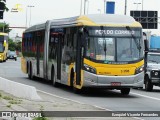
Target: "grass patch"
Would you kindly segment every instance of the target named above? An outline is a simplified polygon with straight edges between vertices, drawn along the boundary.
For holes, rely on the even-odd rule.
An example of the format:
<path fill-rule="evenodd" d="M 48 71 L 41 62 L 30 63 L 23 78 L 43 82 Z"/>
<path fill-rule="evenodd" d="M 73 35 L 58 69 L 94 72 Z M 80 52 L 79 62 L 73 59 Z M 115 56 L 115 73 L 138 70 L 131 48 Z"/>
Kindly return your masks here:
<path fill-rule="evenodd" d="M 37 117 L 32 120 L 49 120 L 45 117 Z"/>
<path fill-rule="evenodd" d="M 11 108 L 11 105 L 7 105 L 6 107 Z"/>
<path fill-rule="evenodd" d="M 8 102 L 11 104 L 21 104 L 21 101 L 17 100 L 12 100 Z"/>
<path fill-rule="evenodd" d="M 8 100 L 10 104 L 21 104 L 22 100 L 18 100 L 11 98 L 13 97 L 8 96 L 4 96 L 3 99 Z"/>
<path fill-rule="evenodd" d="M 9 96 L 4 96 L 3 99 L 8 100 L 13 100 L 13 98 Z"/>
<path fill-rule="evenodd" d="M 0 92 L 0 97 L 1 99 L 2 95 Z"/>

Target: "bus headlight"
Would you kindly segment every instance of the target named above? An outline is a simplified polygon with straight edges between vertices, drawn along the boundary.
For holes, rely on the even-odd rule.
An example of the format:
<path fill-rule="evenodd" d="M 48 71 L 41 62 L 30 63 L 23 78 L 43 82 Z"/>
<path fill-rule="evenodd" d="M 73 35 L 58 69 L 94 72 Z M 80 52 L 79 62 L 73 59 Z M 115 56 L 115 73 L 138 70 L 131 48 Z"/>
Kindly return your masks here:
<path fill-rule="evenodd" d="M 142 66 L 140 67 L 135 70 L 135 74 L 138 74 L 144 71 L 144 66 Z"/>
<path fill-rule="evenodd" d="M 96 74 L 96 69 L 86 64 L 84 64 L 84 68 L 83 66 L 84 70 L 85 70 L 92 73 Z"/>

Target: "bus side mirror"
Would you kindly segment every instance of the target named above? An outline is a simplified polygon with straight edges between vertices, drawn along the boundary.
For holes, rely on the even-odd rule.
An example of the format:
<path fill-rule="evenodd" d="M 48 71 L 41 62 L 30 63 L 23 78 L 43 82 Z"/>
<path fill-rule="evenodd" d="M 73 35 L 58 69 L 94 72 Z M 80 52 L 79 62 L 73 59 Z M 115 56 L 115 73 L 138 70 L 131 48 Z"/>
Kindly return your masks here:
<path fill-rule="evenodd" d="M 5 39 L 3 46 L 6 47 L 6 41 Z"/>
<path fill-rule="evenodd" d="M 145 53 L 148 53 L 149 49 L 149 47 L 148 40 L 146 38 L 144 41 Z"/>

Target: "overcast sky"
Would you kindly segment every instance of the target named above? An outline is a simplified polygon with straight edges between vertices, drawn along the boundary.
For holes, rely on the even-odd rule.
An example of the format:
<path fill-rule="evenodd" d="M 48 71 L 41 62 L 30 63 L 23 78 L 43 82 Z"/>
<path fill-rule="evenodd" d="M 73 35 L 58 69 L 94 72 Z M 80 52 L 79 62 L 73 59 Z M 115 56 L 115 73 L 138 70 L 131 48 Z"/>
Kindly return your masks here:
<path fill-rule="evenodd" d="M 10 11 L 4 13 L 4 19 L 0 21 L 8 23 L 12 27 L 25 27 L 26 25 L 26 20 L 28 26 L 43 22 L 50 19 L 64 18 L 69 17 L 80 15 L 80 12 L 81 0 L 7 0 L 6 4 Z M 132 0 L 127 0 L 127 15 L 130 15 L 130 10 L 142 10 L 142 4 L 137 5 L 133 3 L 142 3 L 142 1 L 143 1 L 143 10 L 148 10 L 159 11 L 160 5 L 160 0 Z M 86 3 L 86 10 L 88 14 L 100 14 L 104 13 L 104 0 L 87 0 L 90 1 Z M 124 14 L 125 2 L 125 0 L 106 0 L 109 1 L 115 1 L 115 14 Z M 21 29 L 13 29 L 11 33 L 10 34 L 11 37 L 14 37 L 18 33 L 19 36 L 21 36 L 23 30 Z M 11 9 L 15 7 L 16 4 L 21 4 L 21 6 L 23 10 L 20 12 L 11 12 Z M 151 30 L 153 35 L 154 34 L 158 34 L 158 30 Z M 31 7 L 31 20 L 30 17 L 30 8 L 26 6 L 29 6 L 27 5 L 33 6 L 35 7 Z M 82 13 L 83 15 L 84 5 L 84 0 L 82 0 L 83 2 L 82 7 Z M 160 16 L 160 12 L 159 12 L 159 16 Z"/>

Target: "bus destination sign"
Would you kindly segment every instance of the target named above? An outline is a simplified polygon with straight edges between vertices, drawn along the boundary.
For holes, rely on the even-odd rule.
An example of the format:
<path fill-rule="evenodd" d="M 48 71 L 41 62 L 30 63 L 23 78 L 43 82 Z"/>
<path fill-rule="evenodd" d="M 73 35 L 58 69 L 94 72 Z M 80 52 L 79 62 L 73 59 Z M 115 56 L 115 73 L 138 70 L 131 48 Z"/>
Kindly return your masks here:
<path fill-rule="evenodd" d="M 134 36 L 139 37 L 141 33 L 140 30 L 124 30 L 126 29 L 122 30 L 118 30 L 114 29 L 114 30 L 107 29 L 105 30 L 89 30 L 89 35 L 101 36 L 105 35 L 103 36 Z"/>

